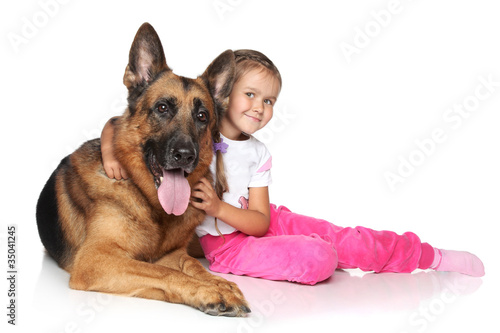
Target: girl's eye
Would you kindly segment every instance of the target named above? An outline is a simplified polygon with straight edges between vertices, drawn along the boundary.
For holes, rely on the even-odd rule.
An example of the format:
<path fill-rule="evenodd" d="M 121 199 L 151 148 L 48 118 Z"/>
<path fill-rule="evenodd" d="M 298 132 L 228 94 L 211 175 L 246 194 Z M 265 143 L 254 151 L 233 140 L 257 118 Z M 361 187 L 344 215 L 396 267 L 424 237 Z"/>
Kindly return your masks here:
<path fill-rule="evenodd" d="M 160 103 L 157 107 L 157 111 L 160 113 L 164 113 L 168 111 L 168 106 L 166 104 L 162 103 Z"/>
<path fill-rule="evenodd" d="M 208 120 L 208 116 L 206 112 L 204 111 L 200 111 L 199 113 L 198 111 L 197 117 L 198 121 L 203 122 L 201 123 L 206 123 Z"/>
<path fill-rule="evenodd" d="M 254 93 L 246 93 L 247 96 L 251 98 L 255 96 Z"/>
<path fill-rule="evenodd" d="M 272 105 L 272 101 L 268 99 L 265 99 L 264 102 L 265 103 L 269 105 Z"/>

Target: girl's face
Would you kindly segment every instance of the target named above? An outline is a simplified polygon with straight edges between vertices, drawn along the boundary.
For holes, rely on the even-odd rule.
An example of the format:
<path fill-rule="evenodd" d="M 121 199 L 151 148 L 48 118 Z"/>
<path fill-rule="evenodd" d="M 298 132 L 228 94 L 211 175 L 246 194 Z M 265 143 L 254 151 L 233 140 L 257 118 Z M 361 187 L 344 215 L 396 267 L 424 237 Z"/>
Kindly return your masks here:
<path fill-rule="evenodd" d="M 227 112 L 221 124 L 220 131 L 226 137 L 233 140 L 242 140 L 248 138 L 241 133 L 252 134 L 262 128 L 271 120 L 273 113 L 273 107 L 276 101 L 280 91 L 279 81 L 268 71 L 257 68 L 248 72 L 239 79 L 234 85 L 229 98 L 229 103 Z"/>

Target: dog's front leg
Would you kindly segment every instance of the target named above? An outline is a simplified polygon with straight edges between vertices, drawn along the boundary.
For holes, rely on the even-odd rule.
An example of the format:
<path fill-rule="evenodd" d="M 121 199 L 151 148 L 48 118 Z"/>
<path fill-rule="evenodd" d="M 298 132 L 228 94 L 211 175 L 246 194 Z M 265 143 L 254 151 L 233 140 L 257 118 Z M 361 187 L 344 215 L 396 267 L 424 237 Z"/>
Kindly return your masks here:
<path fill-rule="evenodd" d="M 242 292 L 236 284 L 225 279 L 214 275 L 208 272 L 198 260 L 188 255 L 186 249 L 180 249 L 165 256 L 156 262 L 154 263 L 174 269 L 179 270 L 187 275 L 204 283 L 216 286 L 224 299 L 234 299 L 235 304 L 241 304 L 237 306 L 229 308 L 225 307 L 224 312 L 234 312 L 236 316 L 240 316 L 246 313 L 250 312 L 250 310 Z M 214 313 L 212 313 L 218 315 L 220 314 Z"/>
<path fill-rule="evenodd" d="M 80 248 L 76 256 L 75 261 L 70 270 L 70 287 L 74 289 L 92 291 L 96 291 L 127 296 L 133 296 L 189 305 L 211 315 L 242 316 L 249 312 L 246 303 L 231 292 L 218 286 L 192 277 L 174 268 L 132 259 L 122 248 L 109 240 L 103 241 L 88 241 Z"/>

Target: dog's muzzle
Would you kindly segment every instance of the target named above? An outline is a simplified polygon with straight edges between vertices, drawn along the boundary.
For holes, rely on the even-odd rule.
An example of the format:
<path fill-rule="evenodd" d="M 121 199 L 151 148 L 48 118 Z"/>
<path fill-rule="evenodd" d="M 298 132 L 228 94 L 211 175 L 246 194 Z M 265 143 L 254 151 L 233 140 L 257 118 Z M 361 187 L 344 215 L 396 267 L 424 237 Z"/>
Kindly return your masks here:
<path fill-rule="evenodd" d="M 191 140 L 185 136 L 178 135 L 166 142 L 164 141 L 151 141 L 146 144 L 145 153 L 145 158 L 148 166 L 153 176 L 154 182 L 158 192 L 158 199 L 161 205 L 167 214 L 180 215 L 184 213 L 188 207 L 191 194 L 190 186 L 187 177 L 197 166 L 199 158 L 197 145 Z"/>

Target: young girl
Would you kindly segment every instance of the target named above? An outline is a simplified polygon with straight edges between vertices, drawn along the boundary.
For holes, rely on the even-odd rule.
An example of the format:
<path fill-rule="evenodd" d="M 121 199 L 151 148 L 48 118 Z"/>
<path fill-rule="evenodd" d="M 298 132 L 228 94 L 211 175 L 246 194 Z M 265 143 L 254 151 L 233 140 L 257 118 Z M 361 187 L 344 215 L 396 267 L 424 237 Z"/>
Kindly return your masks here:
<path fill-rule="evenodd" d="M 399 235 L 390 231 L 376 231 L 363 227 L 343 228 L 322 220 L 293 213 L 283 206 L 277 207 L 269 202 L 268 186 L 271 182 L 271 155 L 263 144 L 251 135 L 262 128 L 270 121 L 282 85 L 280 73 L 273 63 L 262 53 L 251 50 L 239 50 L 235 52 L 236 62 L 236 78 L 229 100 L 228 110 L 220 125 L 220 141 L 214 144 L 215 157 L 211 169 L 217 179 L 215 189 L 207 179 L 202 179 L 192 190 L 192 197 L 200 200 L 191 200 L 191 205 L 207 212 L 207 217 L 196 231 L 211 271 L 278 280 L 285 280 L 313 285 L 330 277 L 337 268 L 359 268 L 364 271 L 385 272 L 411 272 L 418 268 L 442 271 L 453 271 L 474 276 L 484 276 L 483 263 L 474 255 L 467 252 L 440 250 L 420 241 L 418 236 L 410 232 Z M 118 179 L 127 177 L 114 158 L 111 147 L 112 127 L 109 121 L 103 130 L 102 139 L 103 161 L 107 175 Z M 223 161 L 224 168 L 215 166 Z"/>

